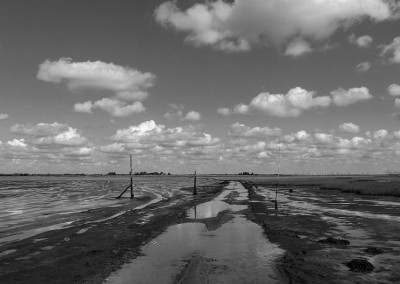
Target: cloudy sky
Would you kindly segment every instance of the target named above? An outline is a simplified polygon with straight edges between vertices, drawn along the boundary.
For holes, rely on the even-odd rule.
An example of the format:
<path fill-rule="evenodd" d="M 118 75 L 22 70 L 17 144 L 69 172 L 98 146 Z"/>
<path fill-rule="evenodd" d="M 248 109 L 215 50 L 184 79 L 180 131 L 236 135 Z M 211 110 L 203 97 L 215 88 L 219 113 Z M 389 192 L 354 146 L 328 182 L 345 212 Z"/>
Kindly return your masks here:
<path fill-rule="evenodd" d="M 161 171 L 175 173 L 188 173 L 196 170 L 201 173 L 234 173 L 245 171 L 260 173 L 274 173 L 280 147 L 283 173 L 383 173 L 400 169 L 400 0 L 251 0 L 205 1 L 55 0 L 25 1 L 3 0 L 0 11 L 0 172 L 59 173 L 88 173 L 127 172 L 129 153 L 133 155 L 134 171 Z"/>

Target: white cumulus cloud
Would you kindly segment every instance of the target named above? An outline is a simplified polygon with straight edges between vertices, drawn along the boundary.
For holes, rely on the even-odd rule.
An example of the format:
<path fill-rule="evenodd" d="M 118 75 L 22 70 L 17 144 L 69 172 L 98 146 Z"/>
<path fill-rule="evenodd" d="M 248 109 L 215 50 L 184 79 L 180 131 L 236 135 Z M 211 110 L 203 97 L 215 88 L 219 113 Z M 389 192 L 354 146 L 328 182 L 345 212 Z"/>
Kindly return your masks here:
<path fill-rule="evenodd" d="M 393 39 L 392 43 L 391 43 L 387 45 L 383 45 L 382 48 L 381 56 L 388 56 L 388 61 L 391 63 L 400 63 L 400 37 L 397 37 Z"/>
<path fill-rule="evenodd" d="M 100 146 L 100 151 L 105 152 L 103 153 L 116 154 L 126 154 L 127 152 L 126 148 L 125 147 L 124 143 L 115 143 L 108 145 L 104 146 Z"/>
<path fill-rule="evenodd" d="M 198 146 L 212 146 L 217 144 L 221 141 L 220 140 L 219 138 L 213 138 L 210 134 L 204 133 L 201 135 L 196 139 L 191 141 L 190 139 L 186 145 L 195 147 Z"/>
<path fill-rule="evenodd" d="M 147 136 L 154 136 L 158 134 L 162 133 L 166 126 L 162 125 L 157 125 L 154 120 L 149 120 L 151 121 L 146 121 L 136 126 L 130 126 L 129 128 L 125 129 L 117 130 L 116 134 L 111 137 L 112 140 L 120 142 L 137 142 Z"/>
<path fill-rule="evenodd" d="M 21 148 L 27 147 L 27 144 L 26 144 L 24 139 L 15 139 L 8 141 L 7 144 L 14 147 L 23 147 Z"/>
<path fill-rule="evenodd" d="M 311 135 L 304 130 L 302 130 L 295 133 L 285 135 L 282 139 L 283 142 L 291 143 L 296 142 L 303 142 L 309 140 L 311 137 Z"/>
<path fill-rule="evenodd" d="M 383 139 L 387 137 L 388 135 L 388 131 L 385 129 L 379 129 L 381 130 L 376 130 L 378 131 L 374 132 L 373 136 L 374 138 L 380 140 L 378 139 Z"/>
<path fill-rule="evenodd" d="M 113 117 L 125 117 L 129 116 L 133 114 L 141 113 L 145 111 L 145 108 L 142 103 L 138 101 L 131 104 L 127 104 L 126 102 L 122 102 L 122 101 L 110 98 L 104 98 L 100 100 L 93 103 L 93 108 L 97 108 L 107 112 L 108 113 Z"/>
<path fill-rule="evenodd" d="M 83 145 L 87 143 L 87 138 L 81 136 L 76 128 L 73 128 L 65 124 L 55 122 L 53 123 L 39 123 L 33 126 L 31 125 L 22 125 L 18 124 L 11 126 L 10 131 L 15 134 L 18 134 L 30 137 L 29 143 L 36 145 L 47 146 L 53 145 L 64 146 L 79 146 Z"/>
<path fill-rule="evenodd" d="M 363 62 L 359 63 L 356 67 L 356 71 L 361 73 L 366 72 L 371 69 L 371 63 L 369 62 Z"/>
<path fill-rule="evenodd" d="M 372 95 L 369 93 L 369 89 L 365 87 L 360 87 L 358 88 L 351 88 L 347 90 L 340 88 L 336 90 L 331 92 L 332 97 L 333 99 L 333 103 L 337 105 L 338 106 L 346 106 L 357 103 L 357 102 L 372 99 Z"/>
<path fill-rule="evenodd" d="M 4 120 L 10 117 L 9 116 L 9 115 L 4 113 L 0 113 L 0 120 Z"/>
<path fill-rule="evenodd" d="M 92 111 L 93 107 L 94 107 L 92 102 L 90 101 L 86 101 L 88 102 L 80 103 L 76 103 L 74 106 L 74 110 L 75 112 L 92 113 Z"/>
<path fill-rule="evenodd" d="M 298 57 L 308 53 L 312 52 L 312 49 L 308 42 L 301 38 L 296 38 L 295 40 L 291 41 L 288 45 L 284 54 L 290 56 L 294 57 Z"/>
<path fill-rule="evenodd" d="M 370 47 L 373 41 L 373 39 L 372 37 L 368 35 L 364 35 L 359 37 L 356 37 L 354 34 L 349 37 L 349 41 L 354 44 L 361 48 L 366 48 Z"/>
<path fill-rule="evenodd" d="M 251 127 L 245 125 L 238 122 L 236 122 L 230 126 L 230 129 L 228 135 L 234 137 L 255 138 L 264 138 L 270 136 L 277 136 L 281 135 L 281 129 L 277 128 L 261 127 L 257 127 L 249 128 Z"/>
<path fill-rule="evenodd" d="M 83 145 L 87 143 L 87 139 L 86 138 L 81 136 L 76 129 L 69 127 L 68 128 L 68 129 L 58 134 L 53 136 L 41 137 L 33 141 L 34 144 L 45 146 L 44 145 L 48 146 L 52 145 L 67 146 L 79 146 Z"/>
<path fill-rule="evenodd" d="M 90 147 L 83 147 L 75 150 L 70 151 L 65 153 L 65 156 L 70 157 L 89 157 L 94 153 L 95 149 L 94 147 L 88 148 Z"/>
<path fill-rule="evenodd" d="M 99 109 L 104 111 L 108 113 L 112 117 L 125 117 L 144 112 L 146 110 L 141 102 L 135 102 L 131 104 L 127 104 L 126 102 L 111 98 L 104 98 L 94 102 L 89 101 L 82 103 L 76 103 L 74 106 L 74 112 L 93 113 L 93 109 Z"/>
<path fill-rule="evenodd" d="M 178 110 L 175 112 L 168 112 L 163 115 L 167 120 L 172 121 L 177 119 L 181 119 L 183 114 L 182 110 Z"/>
<path fill-rule="evenodd" d="M 155 14 L 156 21 L 165 26 L 187 34 L 186 41 L 198 46 L 210 46 L 217 49 L 227 51 L 247 51 L 254 45 L 274 45 L 280 47 L 287 44 L 296 36 L 304 41 L 322 41 L 328 38 L 339 29 L 348 27 L 368 18 L 375 22 L 384 21 L 393 17 L 395 5 L 394 1 L 376 0 L 342 0 L 338 1 L 326 0 L 237 0 L 229 2 L 219 1 L 197 3 L 185 10 L 180 9 L 177 5 L 177 1 L 169 1 L 162 4 L 156 9 Z M 304 53 L 310 47 L 306 42 L 288 51 L 289 55 Z M 365 39 L 360 42 L 365 43 Z"/>
<path fill-rule="evenodd" d="M 201 118 L 201 114 L 199 112 L 193 111 L 191 111 L 187 113 L 183 120 L 185 121 L 189 121 L 194 122 L 199 121 Z"/>
<path fill-rule="evenodd" d="M 224 116 L 229 116 L 231 114 L 231 110 L 228 108 L 218 108 L 217 113 Z"/>
<path fill-rule="evenodd" d="M 387 88 L 389 95 L 394 96 L 400 96 L 400 85 L 396 84 L 392 84 Z"/>
<path fill-rule="evenodd" d="M 240 104 L 235 107 L 233 111 L 237 113 L 247 114 L 254 111 L 263 113 L 271 116 L 284 117 L 297 117 L 304 111 L 316 107 L 325 107 L 329 106 L 331 102 L 331 98 L 327 96 L 314 97 L 315 92 L 306 90 L 298 87 L 292 89 L 286 94 L 280 94 L 260 93 L 259 95 L 252 99 L 249 105 Z"/>
<path fill-rule="evenodd" d="M 400 109 L 400 98 L 396 98 L 395 101 L 395 107 L 399 109 Z"/>
<path fill-rule="evenodd" d="M 82 90 L 86 89 L 99 90 L 108 90 L 114 93 L 118 99 L 135 101 L 142 100 L 148 96 L 147 89 L 153 86 L 155 77 L 152 73 L 144 73 L 129 67 L 125 67 L 111 63 L 107 63 L 99 61 L 74 62 L 69 58 L 62 58 L 56 61 L 47 60 L 40 64 L 37 76 L 38 79 L 48 82 L 59 83 L 65 82 L 70 90 Z"/>
<path fill-rule="evenodd" d="M 15 134 L 27 135 L 28 136 L 41 137 L 55 135 L 66 131 L 70 128 L 67 124 L 63 124 L 55 122 L 53 123 L 39 123 L 35 126 L 29 125 L 18 124 L 11 126 L 10 131 Z"/>
<path fill-rule="evenodd" d="M 172 121 L 177 120 L 189 122 L 196 122 L 200 120 L 201 120 L 201 115 L 199 112 L 195 111 L 189 111 L 185 116 L 183 111 L 184 107 L 185 106 L 181 105 L 170 104 L 167 106 L 169 106 L 171 110 L 163 115 L 167 120 Z"/>
<path fill-rule="evenodd" d="M 116 134 L 110 137 L 116 143 L 100 148 L 100 150 L 107 153 L 119 153 L 133 149 L 145 149 L 152 152 L 165 155 L 171 155 L 175 154 L 177 156 L 181 155 L 183 152 L 190 156 L 193 155 L 210 155 L 210 152 L 219 150 L 220 139 L 212 137 L 210 134 L 197 132 L 193 126 L 182 128 L 184 127 L 167 128 L 163 125 L 159 124 L 152 120 L 146 121 L 138 125 L 134 125 L 124 129 L 117 130 Z M 193 150 L 188 150 L 190 148 Z"/>
<path fill-rule="evenodd" d="M 326 144 L 331 144 L 335 142 L 335 138 L 332 134 L 320 133 L 316 133 L 315 132 L 314 137 L 317 143 Z"/>
<path fill-rule="evenodd" d="M 353 123 L 344 123 L 339 126 L 339 130 L 343 132 L 352 133 L 359 133 L 360 129 L 361 128 L 357 125 Z"/>

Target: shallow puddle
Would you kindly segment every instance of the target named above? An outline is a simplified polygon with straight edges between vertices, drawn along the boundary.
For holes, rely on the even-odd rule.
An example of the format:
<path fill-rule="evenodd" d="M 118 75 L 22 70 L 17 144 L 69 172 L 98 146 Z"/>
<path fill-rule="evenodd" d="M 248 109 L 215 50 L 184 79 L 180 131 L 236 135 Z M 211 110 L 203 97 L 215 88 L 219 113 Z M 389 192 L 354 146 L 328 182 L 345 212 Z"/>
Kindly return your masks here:
<path fill-rule="evenodd" d="M 281 191 L 278 195 L 278 202 L 280 207 L 290 209 L 291 213 L 302 214 L 328 213 L 332 214 L 346 216 L 357 217 L 390 221 L 400 222 L 400 216 L 394 215 L 397 213 L 393 211 L 393 215 L 362 211 L 353 210 L 348 206 L 361 202 L 358 200 L 352 200 L 352 202 L 341 202 L 342 199 L 336 198 L 336 202 L 331 202 L 335 195 L 329 196 L 330 200 L 326 200 L 323 196 L 317 197 L 311 197 L 309 192 L 302 191 L 300 197 L 299 193 L 293 194 L 287 194 Z M 269 188 L 263 188 L 262 191 L 263 196 L 272 196 L 273 190 Z M 380 201 L 374 201 L 370 200 L 378 205 Z M 394 204 L 396 202 L 390 202 L 390 204 Z M 367 201 L 361 200 L 365 203 Z M 334 206 L 336 207 L 329 207 Z"/>
<path fill-rule="evenodd" d="M 244 200 L 248 199 L 247 195 L 248 195 L 247 191 L 240 183 L 236 182 L 232 182 L 227 186 L 226 186 L 224 191 L 213 200 L 211 201 L 200 204 L 191 209 L 187 211 L 188 218 L 195 219 L 200 219 L 216 217 L 219 213 L 225 210 L 229 210 L 235 212 L 243 210 L 248 207 L 244 205 L 231 205 L 223 201 L 231 193 L 235 191 L 239 194 L 236 198 L 236 200 Z"/>
<path fill-rule="evenodd" d="M 216 230 L 208 231 L 203 223 L 189 223 L 179 224 L 171 227 L 164 233 L 142 248 L 144 256 L 135 259 L 130 263 L 125 265 L 118 271 L 110 276 L 105 283 L 172 283 L 176 277 L 184 268 L 190 258 L 194 255 L 199 255 L 208 260 L 215 269 L 207 271 L 208 283 L 280 283 L 272 261 L 285 252 L 276 245 L 269 242 L 263 235 L 262 228 L 246 219 L 238 213 L 233 219 Z M 196 212 L 197 218 L 206 218 L 214 216 L 224 210 L 239 210 L 238 205 L 230 205 L 222 201 L 232 190 L 239 191 L 239 198 L 245 198 L 247 191 L 238 183 L 231 183 L 222 194 L 212 201 L 203 204 L 197 207 Z M 240 208 L 246 208 L 242 204 Z"/>
<path fill-rule="evenodd" d="M 195 219 L 200 219 L 216 217 L 219 213 L 225 210 L 229 210 L 235 212 L 246 209 L 248 207 L 244 205 L 230 205 L 222 201 L 213 200 L 213 201 L 208 202 L 198 205 L 191 209 L 187 212 L 188 218 Z"/>
<path fill-rule="evenodd" d="M 326 191 L 303 189 L 289 193 L 286 191 L 280 191 L 278 195 L 279 207 L 284 209 L 285 214 L 311 216 L 317 216 L 322 220 L 333 226 L 329 230 L 325 231 L 321 237 L 328 237 L 343 238 L 350 241 L 350 245 L 346 247 L 347 253 L 353 258 L 362 258 L 366 259 L 375 266 L 374 271 L 368 274 L 369 279 L 379 279 L 380 283 L 391 283 L 391 280 L 383 280 L 392 278 L 391 273 L 396 270 L 400 262 L 400 245 L 398 234 L 400 227 L 399 204 L 396 198 L 391 198 L 394 200 L 376 200 L 376 197 L 370 196 L 365 196 L 361 198 L 355 195 L 331 191 Z M 369 247 L 374 247 L 382 249 L 386 252 L 375 256 L 368 255 L 364 250 Z M 265 196 L 273 196 L 273 188 L 260 187 L 260 192 Z M 323 252 L 332 253 L 332 250 L 336 250 L 340 253 L 344 248 L 329 247 L 320 251 Z M 348 277 L 348 270 L 345 266 L 342 274 Z M 378 283 L 377 282 L 364 282 L 367 283 Z"/>

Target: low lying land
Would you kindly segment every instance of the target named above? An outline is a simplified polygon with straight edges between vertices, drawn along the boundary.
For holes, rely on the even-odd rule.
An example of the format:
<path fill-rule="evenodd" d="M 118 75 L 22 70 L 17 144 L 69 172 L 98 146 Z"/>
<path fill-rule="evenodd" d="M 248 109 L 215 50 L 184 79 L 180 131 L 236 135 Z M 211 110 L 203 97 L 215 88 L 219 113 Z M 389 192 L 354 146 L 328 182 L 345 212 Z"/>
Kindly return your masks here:
<path fill-rule="evenodd" d="M 294 188 L 299 187 L 318 187 L 318 189 L 337 190 L 346 193 L 353 193 L 361 195 L 382 196 L 393 196 L 400 197 L 400 176 L 380 175 L 370 175 L 366 176 L 279 176 L 279 187 L 290 187 Z M 276 176 L 265 177 L 261 176 L 256 177 L 248 176 L 243 179 L 267 186 L 276 187 Z"/>
<path fill-rule="evenodd" d="M 397 205 L 400 194 L 400 179 L 396 177 L 381 176 L 353 177 L 281 177 L 278 198 L 278 211 L 274 207 L 274 189 L 276 185 L 276 177 L 237 177 L 249 192 L 248 200 L 237 200 L 233 191 L 224 202 L 235 204 L 247 205 L 247 209 L 235 214 L 242 214 L 249 220 L 263 227 L 266 238 L 280 246 L 286 253 L 276 261 L 276 268 L 282 276 L 282 283 L 400 283 L 400 243 L 397 238 L 400 227 L 400 210 Z M 211 200 L 222 191 L 226 182 L 218 182 L 212 186 L 199 188 L 197 197 L 179 195 L 141 210 L 133 210 L 113 219 L 90 226 L 89 231 L 81 232 L 89 227 L 84 224 L 65 229 L 46 232 L 24 240 L 6 245 L 0 253 L 0 283 L 102 283 L 110 273 L 120 268 L 122 264 L 141 255 L 141 247 L 165 231 L 168 227 L 181 222 L 187 222 L 187 210 L 198 204 Z M 177 276 L 176 283 L 193 283 L 193 271 L 204 277 L 206 270 L 211 268 L 209 261 L 199 256 L 194 256 L 182 273 Z M 203 222 L 208 230 L 215 230 L 232 219 L 230 212 L 222 211 L 217 217 L 197 222 Z M 119 209 L 107 207 L 107 210 L 92 210 L 88 213 L 93 220 L 111 216 Z M 237 179 L 228 176 L 223 178 L 228 180 Z"/>

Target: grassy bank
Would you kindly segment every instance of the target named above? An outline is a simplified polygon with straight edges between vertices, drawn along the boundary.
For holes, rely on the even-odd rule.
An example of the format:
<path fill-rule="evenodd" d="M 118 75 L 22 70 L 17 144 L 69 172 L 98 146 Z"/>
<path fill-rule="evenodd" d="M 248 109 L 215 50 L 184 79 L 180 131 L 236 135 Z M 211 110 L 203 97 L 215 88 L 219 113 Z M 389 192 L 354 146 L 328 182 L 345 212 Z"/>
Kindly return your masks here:
<path fill-rule="evenodd" d="M 380 175 L 374 176 L 282 176 L 279 180 L 279 186 L 292 188 L 301 187 L 318 187 L 319 189 L 334 190 L 339 190 L 343 192 L 353 193 L 363 195 L 388 196 L 393 196 L 400 197 L 400 177 L 396 176 Z M 253 181 L 254 183 L 274 187 L 276 186 L 276 177 L 267 177 L 264 179 L 258 179 Z"/>
<path fill-rule="evenodd" d="M 346 182 L 340 181 L 336 181 L 328 183 L 323 184 L 319 187 L 322 189 L 337 189 L 343 192 L 347 192 L 364 195 L 389 196 L 395 196 L 400 197 L 400 181 L 388 181 L 366 180 L 354 180 L 356 181 L 351 180 Z"/>

